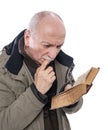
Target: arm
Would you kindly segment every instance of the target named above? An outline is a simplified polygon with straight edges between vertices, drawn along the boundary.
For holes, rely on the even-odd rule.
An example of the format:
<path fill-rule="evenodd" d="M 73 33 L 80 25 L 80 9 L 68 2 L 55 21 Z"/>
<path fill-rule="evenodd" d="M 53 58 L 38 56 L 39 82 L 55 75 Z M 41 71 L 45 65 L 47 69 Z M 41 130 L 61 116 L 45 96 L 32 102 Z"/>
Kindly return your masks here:
<path fill-rule="evenodd" d="M 39 68 L 35 75 L 34 82 L 34 83 L 27 87 L 27 83 L 26 86 L 21 80 L 17 80 L 16 78 L 16 81 L 12 79 L 11 78 L 8 74 L 2 74 L 5 73 L 0 71 L 1 78 L 0 76 L 0 80 L 0 119 L 0 129 L 3 130 L 22 130 L 32 123 L 33 120 L 37 118 L 38 118 L 38 116 L 43 109 L 44 105 L 45 105 L 46 101 L 44 103 L 45 95 L 44 93 L 52 86 L 52 84 L 53 80 L 47 80 L 52 73 L 48 74 L 48 76 L 46 76 L 46 73 L 49 73 L 49 69 L 50 69 L 51 72 L 53 70 L 50 68 L 46 69 L 45 70 L 47 63 L 46 61 L 45 64 L 44 64 L 40 67 Z M 21 92 L 19 91 L 22 91 L 19 97 L 17 99 L 17 94 Z M 20 88 L 24 90 L 19 90 L 18 87 L 22 87 Z M 13 91 L 13 88 L 17 90 Z M 25 88 L 28 88 L 26 90 L 25 92 Z M 17 89 L 16 87 L 17 85 Z M 48 87 L 45 87 L 46 86 Z"/>
<path fill-rule="evenodd" d="M 77 112 L 81 107 L 83 103 L 83 98 L 81 96 L 75 103 L 68 106 L 62 108 L 65 112 L 69 114 Z M 73 87 L 72 86 L 72 85 L 68 83 L 66 84 L 65 84 L 62 88 L 60 92 L 62 92 L 67 90 Z"/>
<path fill-rule="evenodd" d="M 23 92 L 16 100 L 16 96 L 15 94 L 10 88 L 10 84 L 13 83 L 12 81 L 8 82 L 7 81 L 6 77 L 0 76 L 0 130 L 22 130 L 30 124 L 39 114 L 42 110 L 45 104 L 39 101 L 33 93 L 31 89 L 31 87 L 27 88 L 25 92 Z M 21 83 L 20 84 L 21 86 Z"/>
<path fill-rule="evenodd" d="M 63 112 L 65 112 L 69 114 L 71 114 L 77 112 L 79 109 L 80 111 L 80 109 L 82 106 L 83 102 L 83 98 L 81 97 L 77 102 L 73 104 L 66 107 L 61 108 L 65 111 Z"/>

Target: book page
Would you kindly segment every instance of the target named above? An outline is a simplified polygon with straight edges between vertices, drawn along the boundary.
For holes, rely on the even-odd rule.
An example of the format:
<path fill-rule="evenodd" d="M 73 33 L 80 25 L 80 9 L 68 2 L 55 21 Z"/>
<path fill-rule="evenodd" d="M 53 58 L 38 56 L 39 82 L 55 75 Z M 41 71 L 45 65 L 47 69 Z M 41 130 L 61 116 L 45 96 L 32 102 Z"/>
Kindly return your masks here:
<path fill-rule="evenodd" d="M 82 75 L 78 77 L 73 86 L 75 86 L 79 84 L 84 83 L 90 85 L 93 81 L 95 77 L 99 70 L 99 68 L 91 67 L 91 69 L 90 69 L 84 73 Z"/>

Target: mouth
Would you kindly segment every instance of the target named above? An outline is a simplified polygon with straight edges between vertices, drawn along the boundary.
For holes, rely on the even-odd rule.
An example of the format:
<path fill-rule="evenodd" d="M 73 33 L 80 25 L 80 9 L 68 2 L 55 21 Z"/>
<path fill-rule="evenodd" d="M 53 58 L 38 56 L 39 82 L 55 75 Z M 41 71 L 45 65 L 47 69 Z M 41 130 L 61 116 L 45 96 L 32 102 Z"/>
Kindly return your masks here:
<path fill-rule="evenodd" d="M 44 57 L 41 59 L 49 61 L 49 63 L 55 59 L 52 59 L 48 57 Z"/>

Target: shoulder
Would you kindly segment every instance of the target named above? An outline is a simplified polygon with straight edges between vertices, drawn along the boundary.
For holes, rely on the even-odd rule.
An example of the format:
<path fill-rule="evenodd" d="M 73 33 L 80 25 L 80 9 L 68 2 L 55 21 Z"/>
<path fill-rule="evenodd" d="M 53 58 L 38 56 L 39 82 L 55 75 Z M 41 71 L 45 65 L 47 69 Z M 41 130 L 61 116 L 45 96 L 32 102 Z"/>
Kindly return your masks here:
<path fill-rule="evenodd" d="M 0 68 L 4 67 L 10 56 L 8 55 L 7 54 L 5 49 L 4 48 L 1 52 L 0 50 Z"/>

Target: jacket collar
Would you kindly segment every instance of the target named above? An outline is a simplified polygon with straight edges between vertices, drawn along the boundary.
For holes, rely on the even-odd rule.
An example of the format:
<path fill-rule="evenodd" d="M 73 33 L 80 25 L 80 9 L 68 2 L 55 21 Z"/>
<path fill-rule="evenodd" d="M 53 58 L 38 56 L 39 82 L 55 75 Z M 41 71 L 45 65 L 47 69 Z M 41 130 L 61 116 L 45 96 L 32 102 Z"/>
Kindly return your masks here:
<path fill-rule="evenodd" d="M 10 72 L 16 75 L 17 75 L 22 66 L 23 62 L 23 56 L 19 53 L 18 44 L 20 38 L 24 35 L 24 31 L 23 31 L 11 42 L 13 43 L 8 44 L 10 45 L 5 46 L 6 51 L 8 55 L 11 55 L 5 66 Z"/>
<path fill-rule="evenodd" d="M 8 70 L 9 71 L 14 74 L 17 75 L 18 75 L 19 72 L 22 66 L 23 62 L 23 57 L 19 52 L 18 43 L 22 36 L 23 38 L 25 30 L 23 30 L 9 45 L 5 46 L 6 52 L 9 56 L 10 54 L 10 57 L 5 66 Z M 57 56 L 56 58 L 59 63 L 64 65 L 65 66 L 69 67 L 73 65 L 74 65 L 73 60 L 74 59 L 66 54 L 61 50 Z"/>
<path fill-rule="evenodd" d="M 73 58 L 65 53 L 61 50 L 57 56 L 56 58 L 58 62 L 59 61 L 62 65 L 69 67 L 74 66 L 73 59 Z"/>

